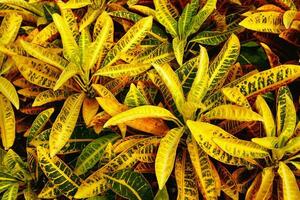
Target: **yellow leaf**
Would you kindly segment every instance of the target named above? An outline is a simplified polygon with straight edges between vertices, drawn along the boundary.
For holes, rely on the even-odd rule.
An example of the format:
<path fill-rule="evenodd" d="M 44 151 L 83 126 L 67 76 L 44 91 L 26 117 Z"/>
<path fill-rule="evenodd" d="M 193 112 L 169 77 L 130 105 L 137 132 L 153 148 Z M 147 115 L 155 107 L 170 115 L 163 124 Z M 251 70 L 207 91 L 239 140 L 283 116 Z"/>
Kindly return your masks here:
<path fill-rule="evenodd" d="M 2 145 L 4 146 L 5 150 L 9 149 L 13 145 L 15 138 L 15 117 L 13 109 L 9 101 L 6 97 L 1 94 L 0 95 L 0 108 L 1 106 L 0 113 L 0 129 L 1 133 Z"/>
<path fill-rule="evenodd" d="M 209 59 L 206 48 L 201 46 L 200 47 L 200 53 L 197 59 L 197 68 L 198 68 L 196 76 L 194 80 L 191 88 L 188 94 L 187 100 L 190 102 L 197 104 L 198 104 L 201 102 L 207 91 L 209 77 L 208 75 L 208 71 Z"/>
<path fill-rule="evenodd" d="M 264 12 L 260 12 L 252 14 L 245 19 L 241 22 L 240 21 L 240 26 L 242 26 L 246 28 L 254 31 L 272 33 L 279 33 L 286 29 L 285 28 L 283 22 L 282 15 L 280 12 L 272 11 L 268 11 Z"/>
<path fill-rule="evenodd" d="M 87 126 L 91 123 L 90 122 L 96 114 L 98 110 L 99 106 L 99 105 L 96 99 L 85 98 L 83 102 L 82 113 L 82 114 L 84 121 Z"/>
<path fill-rule="evenodd" d="M 284 122 L 283 126 L 282 131 L 279 136 L 279 139 L 278 146 L 281 147 L 287 142 L 289 138 L 293 135 L 296 124 L 297 117 L 295 108 L 293 102 L 293 101 L 286 93 L 285 95 L 286 103 L 285 101 L 286 106 Z"/>
<path fill-rule="evenodd" d="M 297 199 L 300 195 L 299 187 L 298 186 L 295 176 L 289 167 L 283 162 L 279 162 L 279 166 L 278 173 L 282 181 L 283 193 L 283 198 L 286 199 L 290 200 Z"/>
<path fill-rule="evenodd" d="M 239 166 L 243 166 L 244 165 L 249 166 L 249 163 L 243 159 L 236 157 L 233 156 L 222 150 L 213 140 L 214 137 L 222 138 L 226 139 L 235 138 L 234 136 L 228 133 L 219 127 L 208 123 L 191 121 L 192 120 L 188 120 L 187 125 L 191 132 L 193 136 L 199 145 L 201 149 L 202 149 L 210 156 L 217 160 L 226 164 Z"/>
<path fill-rule="evenodd" d="M 256 138 L 252 138 L 251 141 L 259 145 L 268 149 L 275 149 L 277 146 L 278 142 L 278 138 L 273 136 L 268 136 L 266 137 Z"/>
<path fill-rule="evenodd" d="M 155 135 L 163 135 L 169 130 L 167 126 L 163 120 L 159 118 L 147 117 L 147 116 L 127 121 L 127 116 L 123 119 L 127 122 L 123 122 L 127 125 L 135 129 L 149 133 Z M 117 114 L 122 115 L 122 112 L 127 112 L 125 111 L 129 108 L 126 106 L 121 104 L 110 98 L 96 98 L 101 107 L 110 115 L 112 116 L 119 115 Z M 151 113 L 153 111 L 145 111 L 146 113 L 145 114 Z M 169 110 L 167 113 L 162 113 L 164 114 L 168 114 L 171 118 Z M 141 108 L 141 110 L 146 110 L 142 108 Z M 155 112 L 157 112 L 157 109 L 155 109 Z M 136 107 L 139 108 L 141 107 Z M 122 121 L 121 124 L 123 123 Z"/>
<path fill-rule="evenodd" d="M 231 35 L 231 36 L 224 45 L 222 49 L 215 59 L 213 60 L 208 69 L 209 80 L 208 83 L 208 90 L 210 94 L 217 89 L 219 89 L 223 85 L 225 81 L 225 77 L 227 77 L 227 75 L 231 66 L 235 63 L 239 55 L 240 49 L 240 43 L 238 37 L 234 34 Z"/>
<path fill-rule="evenodd" d="M 255 106 L 259 114 L 262 116 L 263 120 L 264 129 L 266 134 L 266 136 L 271 137 L 276 135 L 276 129 L 274 120 L 273 115 L 268 105 L 262 96 L 258 95 L 256 100 L 255 102 Z"/>
<path fill-rule="evenodd" d="M 150 68 L 151 66 L 150 64 L 132 63 L 128 64 L 120 64 L 112 66 L 108 66 L 100 68 L 99 70 L 95 72 L 94 76 L 99 76 L 97 75 L 105 76 L 113 78 L 115 78 L 127 76 L 135 76 L 140 74 L 144 72 Z"/>
<path fill-rule="evenodd" d="M 144 18 L 140 20 L 126 32 L 126 33 L 115 45 L 107 54 L 103 62 L 102 66 L 108 66 L 112 64 L 118 60 L 120 58 L 121 54 L 126 52 L 134 47 L 142 41 L 145 37 L 147 33 L 148 30 L 149 32 L 152 26 L 153 17 L 149 16 Z"/>
<path fill-rule="evenodd" d="M 235 156 L 241 158 L 253 158 L 251 159 L 263 158 L 267 157 L 269 154 L 266 150 L 266 149 L 252 142 L 233 138 L 229 138 L 223 139 L 225 138 L 220 138 L 214 137 L 213 140 L 218 146 L 226 152 L 233 156 Z"/>
<path fill-rule="evenodd" d="M 177 200 L 185 199 L 190 200 L 198 200 L 199 198 L 198 189 L 192 164 L 186 150 L 183 150 L 185 151 L 179 153 L 176 158 L 175 167 L 175 176 L 177 187 L 178 192 L 177 196 Z"/>
<path fill-rule="evenodd" d="M 268 168 L 264 168 L 262 172 L 262 178 L 261 183 L 259 189 L 255 195 L 255 199 L 266 200 L 270 198 L 272 194 L 273 184 L 273 182 L 275 175 L 272 167 L 266 167 Z"/>
<path fill-rule="evenodd" d="M 157 19 L 166 29 L 172 36 L 174 39 L 177 35 L 177 22 L 174 17 L 176 14 L 170 9 L 172 6 L 170 1 L 168 0 L 154 0 L 155 11 L 155 15 Z"/>
<path fill-rule="evenodd" d="M 54 123 L 51 130 L 49 142 L 50 150 L 50 156 L 52 157 L 56 155 L 63 147 L 67 142 L 71 135 L 75 127 L 82 103 L 85 97 L 85 96 L 84 92 L 80 94 L 74 94 L 69 97 L 68 98 L 65 102 L 62 109 L 61 110 Z"/>
<path fill-rule="evenodd" d="M 53 66 L 43 62 L 37 59 L 21 56 L 14 56 L 13 58 L 20 72 L 26 80 L 30 81 L 29 82 L 44 88 L 53 88 L 61 72 L 62 71 Z"/>
<path fill-rule="evenodd" d="M 184 132 L 184 127 L 180 127 L 182 128 L 176 128 L 172 129 L 161 139 L 157 154 L 155 161 L 155 172 L 157 179 L 160 190 L 164 187 L 173 169 L 176 155 L 177 147 L 179 143 L 180 139 Z"/>
<path fill-rule="evenodd" d="M 251 110 L 247 108 L 234 105 L 222 105 L 217 107 L 216 107 L 211 110 L 204 115 L 204 118 L 213 119 L 225 119 L 229 120 L 246 121 L 263 121 L 263 118 L 258 114 Z"/>
<path fill-rule="evenodd" d="M 193 167 L 201 185 L 201 191 L 203 195 L 204 196 L 208 199 L 217 199 L 218 193 L 221 191 L 218 191 L 217 184 L 217 177 L 214 177 L 213 169 L 212 168 L 209 162 L 209 159 L 207 154 L 199 147 L 194 138 L 188 138 L 187 140 L 187 144 L 189 155 L 190 156 Z"/>
<path fill-rule="evenodd" d="M 156 106 L 149 105 L 145 105 L 139 107 L 133 108 L 118 114 L 114 116 L 105 123 L 104 128 L 107 127 L 115 125 L 137 119 L 146 118 L 157 118 L 174 121 L 176 123 L 180 123 L 176 117 L 169 111 L 163 108 Z"/>
<path fill-rule="evenodd" d="M 221 88 L 222 93 L 224 94 L 227 99 L 233 103 L 237 104 L 239 106 L 245 107 L 251 109 L 251 106 L 248 101 L 246 97 L 236 88 L 225 87 L 227 88 Z"/>
<path fill-rule="evenodd" d="M 23 40 L 20 40 L 20 43 L 27 53 L 36 58 L 42 61 L 52 65 L 56 67 L 61 70 L 64 70 L 68 63 L 65 59 L 58 55 L 53 53 L 47 49 L 35 44 L 29 43 Z"/>
<path fill-rule="evenodd" d="M 183 113 L 182 109 L 183 103 L 184 105 L 185 100 L 183 92 L 179 79 L 176 74 L 168 63 L 165 63 L 161 65 L 155 64 L 153 64 L 154 67 L 169 90 L 173 98 L 177 108 L 180 113 Z"/>
<path fill-rule="evenodd" d="M 79 52 L 79 48 L 76 42 L 72 32 L 68 23 L 67 23 L 65 18 L 56 13 L 55 12 L 52 16 L 54 22 L 59 32 L 62 39 L 63 47 L 63 53 L 65 58 L 69 61 L 74 63 L 75 64 L 79 65 L 79 56 L 78 58 Z"/>
<path fill-rule="evenodd" d="M 16 109 L 19 109 L 19 100 L 18 95 L 15 88 L 10 81 L 5 78 L 4 78 L 0 76 L 0 93 L 1 93 L 14 105 Z"/>

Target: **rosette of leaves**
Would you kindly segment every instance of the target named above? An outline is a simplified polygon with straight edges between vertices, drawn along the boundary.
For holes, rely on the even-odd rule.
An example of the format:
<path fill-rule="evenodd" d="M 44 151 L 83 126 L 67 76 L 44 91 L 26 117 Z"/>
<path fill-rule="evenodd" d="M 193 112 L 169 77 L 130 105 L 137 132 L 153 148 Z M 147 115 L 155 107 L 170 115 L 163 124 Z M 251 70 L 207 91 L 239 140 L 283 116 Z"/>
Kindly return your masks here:
<path fill-rule="evenodd" d="M 221 119 L 235 121 L 263 121 L 262 116 L 252 111 L 247 98 L 267 90 L 273 90 L 288 82 L 299 77 L 299 65 L 282 65 L 266 71 L 251 73 L 225 84 L 226 78 L 230 71 L 240 65 L 234 65 L 239 54 L 239 39 L 233 34 L 225 44 L 220 52 L 213 61 L 209 63 L 207 51 L 202 47 L 199 55 L 184 64 L 174 72 L 169 63 L 153 64 L 155 70 L 150 70 L 147 75 L 161 91 L 164 98 L 164 104 L 168 109 L 157 106 L 150 105 L 151 99 L 147 99 L 147 93 L 132 84 L 124 102 L 132 108 L 115 115 L 105 123 L 104 127 L 131 123 L 135 120 L 146 118 L 158 118 L 174 122 L 173 127 L 161 140 L 155 159 L 155 171 L 158 183 L 159 189 L 163 189 L 175 165 L 175 174 L 178 190 L 178 198 L 185 198 L 198 199 L 197 181 L 204 197 L 216 199 L 220 194 L 220 182 L 223 177 L 219 177 L 208 155 L 213 158 L 225 164 L 251 167 L 255 159 L 270 156 L 267 150 L 253 143 L 248 145 L 253 146 L 250 157 L 240 158 L 232 156 L 220 149 L 213 140 L 214 137 L 238 139 L 219 127 L 210 123 L 214 120 Z M 92 194 L 92 190 L 100 193 L 102 185 L 101 169 L 88 177 L 80 187 L 77 194 L 81 197 L 86 197 Z M 104 103 L 105 98 L 97 98 L 98 102 L 103 109 L 109 109 L 108 105 Z M 229 194 L 237 198 L 238 194 L 237 188 L 233 188 Z M 229 186 L 225 184 L 223 190 L 228 193 Z M 186 149 L 181 143 L 185 143 L 188 148 Z M 208 182 L 215 184 L 204 185 Z M 119 105 L 112 102 L 110 105 Z M 279 81 L 266 81 L 270 79 Z M 150 162 L 148 158 L 143 160 Z M 260 82 L 264 84 L 262 88 Z M 196 176 L 192 175 L 195 171 Z"/>
<path fill-rule="evenodd" d="M 285 86 L 278 89 L 276 101 L 277 103 L 277 115 L 274 117 L 268 105 L 262 96 L 258 96 L 255 102 L 256 110 L 260 113 L 264 120 L 263 123 L 264 131 L 262 137 L 252 138 L 252 142 L 238 139 L 223 139 L 215 138 L 215 141 L 218 146 L 233 156 L 246 157 L 248 153 L 244 152 L 250 152 L 247 148 L 246 144 L 255 143 L 255 146 L 259 146 L 269 152 L 269 156 L 264 159 L 258 161 L 260 167 L 246 194 L 246 199 L 296 199 L 299 194 L 299 189 L 296 178 L 299 168 L 299 137 L 297 133 L 299 128 L 299 122 L 297 126 L 296 112 L 291 94 L 288 87 Z"/>

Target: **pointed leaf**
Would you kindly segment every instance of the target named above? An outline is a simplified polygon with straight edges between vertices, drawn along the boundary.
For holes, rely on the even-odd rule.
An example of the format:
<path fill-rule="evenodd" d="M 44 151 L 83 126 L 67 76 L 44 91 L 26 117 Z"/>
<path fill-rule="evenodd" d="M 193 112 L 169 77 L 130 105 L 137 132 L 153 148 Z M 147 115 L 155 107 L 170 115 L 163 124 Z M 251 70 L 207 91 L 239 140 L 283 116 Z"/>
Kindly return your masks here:
<path fill-rule="evenodd" d="M 168 0 L 154 0 L 155 12 L 157 20 L 161 23 L 172 36 L 174 39 L 177 35 L 177 23 L 176 19 L 174 19 L 173 15 L 172 10 L 168 9 L 172 6 L 170 6 L 171 2 Z"/>
<path fill-rule="evenodd" d="M 63 71 L 60 75 L 58 80 L 57 80 L 53 89 L 55 91 L 57 90 L 63 85 L 71 78 L 77 74 L 80 73 L 80 70 L 78 66 L 71 62 L 70 62 Z"/>
<path fill-rule="evenodd" d="M 299 187 L 298 187 L 296 179 L 293 173 L 287 165 L 283 162 L 279 162 L 279 166 L 278 173 L 282 181 L 283 193 L 283 198 L 286 199 L 297 199 L 300 195 Z"/>
<path fill-rule="evenodd" d="M 20 43 L 27 53 L 36 58 L 42 61 L 52 65 L 56 67 L 61 70 L 62 70 L 66 67 L 68 63 L 65 59 L 58 55 L 54 54 L 47 49 L 35 44 L 29 43 L 23 40 L 20 40 Z"/>
<path fill-rule="evenodd" d="M 52 157 L 58 152 L 59 152 L 66 143 L 70 137 L 76 124 L 78 118 L 82 103 L 86 94 L 82 93 L 80 94 L 74 94 L 69 97 L 68 98 L 65 102 L 62 108 L 53 125 L 51 131 L 49 143 L 50 145 L 50 156 Z"/>
<path fill-rule="evenodd" d="M 198 104 L 201 102 L 207 91 L 208 81 L 209 77 L 207 73 L 208 73 L 208 69 L 209 59 L 206 48 L 201 46 L 200 47 L 200 54 L 197 59 L 198 59 L 196 65 L 197 63 L 197 68 L 198 68 L 196 76 L 194 80 L 191 88 L 188 94 L 187 100 L 190 102 L 197 104 Z"/>
<path fill-rule="evenodd" d="M 16 109 L 19 109 L 19 100 L 18 95 L 15 88 L 10 81 L 5 78 L 1 77 L 0 78 L 0 93 L 1 93 L 14 105 Z"/>
<path fill-rule="evenodd" d="M 56 156 L 52 158 L 49 157 L 49 150 L 44 148 L 40 146 L 38 148 L 37 146 L 37 151 L 39 164 L 41 168 L 49 180 L 58 188 L 60 192 L 67 196 L 73 196 L 77 190 L 81 182 L 81 179 L 75 174 L 72 171 L 67 165 Z"/>
<path fill-rule="evenodd" d="M 108 176 L 109 182 L 110 183 L 112 187 L 111 189 L 120 196 L 131 200 L 151 200 L 153 199 L 153 195 L 152 190 L 150 185 L 142 174 L 137 173 L 127 169 L 116 172 L 112 176 Z"/>
<path fill-rule="evenodd" d="M 54 111 L 54 108 L 50 108 L 46 110 L 45 110 L 39 114 L 36 118 L 32 123 L 31 127 L 28 130 L 24 135 L 24 136 L 28 136 L 28 142 L 41 132 L 46 124 L 50 118 Z"/>
<path fill-rule="evenodd" d="M 149 16 L 140 20 L 126 32 L 126 33 L 115 45 L 107 54 L 103 62 L 102 66 L 108 66 L 112 64 L 118 60 L 120 58 L 121 54 L 126 52 L 134 47 L 142 41 L 145 37 L 148 31 L 151 29 L 152 25 L 153 17 Z"/>
<path fill-rule="evenodd" d="M 0 113 L 0 128 L 1 134 L 2 144 L 5 150 L 6 150 L 13 146 L 15 139 L 15 118 L 14 111 L 11 104 L 7 98 L 1 94 L 0 95 L 0 108 L 1 106 Z"/>
<path fill-rule="evenodd" d="M 52 89 L 48 90 L 47 90 L 38 94 L 35 99 L 32 105 L 32 107 L 40 106 L 45 104 L 57 101 L 60 101 L 65 99 L 73 93 L 69 91 L 64 89 L 60 90 L 53 91 Z"/>
<path fill-rule="evenodd" d="M 17 199 L 18 194 L 19 184 L 12 184 L 3 195 L 1 199 L 2 200 L 13 200 Z"/>
<path fill-rule="evenodd" d="M 283 25 L 282 15 L 280 12 L 272 11 L 269 11 L 265 12 L 260 12 L 252 14 L 245 19 L 241 22 L 240 21 L 240 26 L 242 26 L 246 28 L 254 31 L 272 33 L 279 33 L 285 30 L 284 23 Z"/>
<path fill-rule="evenodd" d="M 226 152 L 233 156 L 235 156 L 241 158 L 254 158 L 252 159 L 260 158 L 264 158 L 268 156 L 269 154 L 266 150 L 266 149 L 252 142 L 247 141 L 233 138 L 225 138 L 227 139 L 221 138 L 216 138 L 218 137 L 214 138 L 213 137 L 213 141 L 222 149 Z"/>
<path fill-rule="evenodd" d="M 188 156 L 187 157 L 187 152 L 186 150 L 177 155 L 175 165 L 175 176 L 177 187 L 178 192 L 177 197 L 177 199 L 179 199 L 198 200 L 199 198 L 198 190 L 192 164 Z"/>
<path fill-rule="evenodd" d="M 15 63 L 23 77 L 27 79 L 29 82 L 44 88 L 53 88 L 61 72 L 62 71 L 52 66 L 37 59 L 27 57 L 19 56 L 14 56 L 13 58 L 15 62 Z"/>
<path fill-rule="evenodd" d="M 217 126 L 208 123 L 200 122 L 196 122 L 189 120 L 188 119 L 187 124 L 187 125 L 193 136 L 201 148 L 210 156 L 217 160 L 222 162 L 226 164 L 240 166 L 246 165 L 249 166 L 249 163 L 242 159 L 237 157 L 235 157 L 222 150 L 213 140 L 215 137 L 227 139 L 231 138 L 235 138 L 235 137 Z"/>
<path fill-rule="evenodd" d="M 107 76 L 113 78 L 117 78 L 127 76 L 135 76 L 144 72 L 150 68 L 151 66 L 150 64 L 132 63 L 128 64 L 120 64 L 112 66 L 107 66 L 102 68 L 95 72 L 94 76 L 100 75 L 103 76 Z"/>
<path fill-rule="evenodd" d="M 82 151 L 77 160 L 76 165 L 74 172 L 78 175 L 81 175 L 85 173 L 95 165 L 100 159 L 106 147 L 110 142 L 113 142 L 120 137 L 116 134 L 108 134 L 110 135 L 105 135 L 95 140 L 87 145 Z"/>
<path fill-rule="evenodd" d="M 227 77 L 227 75 L 231 66 L 235 63 L 239 55 L 240 49 L 240 43 L 238 38 L 236 35 L 232 34 L 232 35 L 228 40 L 223 47 L 221 51 L 217 56 L 212 62 L 209 67 L 208 73 L 210 78 L 208 84 L 208 90 L 211 93 L 222 86 L 224 82 L 224 77 Z"/>
<path fill-rule="evenodd" d="M 276 135 L 276 129 L 274 120 L 273 115 L 269 107 L 266 102 L 262 96 L 258 95 L 256 100 L 255 102 L 255 106 L 259 114 L 262 116 L 263 120 L 264 130 L 265 130 L 266 136 L 271 137 Z"/>
<path fill-rule="evenodd" d="M 160 144 L 155 161 L 155 172 L 157 179 L 159 187 L 159 189 L 163 189 L 168 179 L 172 172 L 174 165 L 176 154 L 177 147 L 179 143 L 180 139 L 184 132 L 184 128 L 183 127 L 181 128 L 175 128 L 170 130 L 163 138 L 160 142 Z"/>
<path fill-rule="evenodd" d="M 229 120 L 246 121 L 263 121 L 263 118 L 258 114 L 251 110 L 250 109 L 234 105 L 222 105 L 217 107 L 216 107 L 211 110 L 204 115 L 205 118 L 212 119 L 225 119 Z"/>
<path fill-rule="evenodd" d="M 218 194 L 216 181 L 217 177 L 214 177 L 213 170 L 209 162 L 209 159 L 207 154 L 199 147 L 194 138 L 188 138 L 187 140 L 187 144 L 188 150 L 193 167 L 195 171 L 195 173 L 201 185 L 201 191 L 203 195 L 204 196 L 208 199 L 217 199 Z"/>
<path fill-rule="evenodd" d="M 160 76 L 162 80 L 166 85 L 170 92 L 173 98 L 177 108 L 180 113 L 182 113 L 182 106 L 185 101 L 185 100 L 182 88 L 178 78 L 175 72 L 174 72 L 169 64 L 166 63 L 161 65 L 155 64 L 153 65 L 155 69 L 158 73 Z"/>

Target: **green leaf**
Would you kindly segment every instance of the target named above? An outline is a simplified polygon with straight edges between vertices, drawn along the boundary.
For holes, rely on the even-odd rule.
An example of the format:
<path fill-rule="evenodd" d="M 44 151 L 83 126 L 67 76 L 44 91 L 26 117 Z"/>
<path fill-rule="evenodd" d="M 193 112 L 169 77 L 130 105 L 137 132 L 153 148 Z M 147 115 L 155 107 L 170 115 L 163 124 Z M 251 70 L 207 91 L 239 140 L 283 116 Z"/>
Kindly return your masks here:
<path fill-rule="evenodd" d="M 126 95 L 124 102 L 124 104 L 130 107 L 136 107 L 144 105 L 146 105 L 150 104 L 148 100 L 147 99 L 137 87 L 132 83 L 128 92 Z"/>
<path fill-rule="evenodd" d="M 5 156 L 3 160 L 3 163 L 8 172 L 18 179 L 24 181 L 28 181 L 32 180 L 32 178 L 28 170 L 27 163 L 26 163 L 22 160 L 20 156 L 11 149 L 9 149 Z"/>
<path fill-rule="evenodd" d="M 82 151 L 77 160 L 76 165 L 74 172 L 78 175 L 84 174 L 85 173 L 95 165 L 101 158 L 107 145 L 112 142 L 113 142 L 119 138 L 119 135 L 115 134 L 109 134 L 101 137 L 88 144 Z"/>
<path fill-rule="evenodd" d="M 131 171 L 131 170 L 126 169 L 117 172 L 112 175 L 113 176 L 108 176 L 109 182 L 111 184 L 112 188 L 111 188 L 114 192 L 123 197 L 132 200 L 149 200 L 153 199 L 153 195 L 152 190 L 150 185 L 147 181 L 143 176 L 143 175 L 136 172 Z"/>
<path fill-rule="evenodd" d="M 18 95 L 15 88 L 11 82 L 5 78 L 4 78 L 0 76 L 0 92 L 15 106 L 18 110 L 19 108 L 19 100 Z"/>
<path fill-rule="evenodd" d="M 2 200 L 13 200 L 17 199 L 18 194 L 19 184 L 12 184 L 3 195 L 1 199 Z"/>
<path fill-rule="evenodd" d="M 216 8 L 217 0 L 209 0 L 211 1 L 207 1 L 206 3 L 198 12 L 193 18 L 189 26 L 189 29 L 187 35 L 188 36 L 197 32 L 202 25 L 205 21 L 211 14 L 215 9 Z"/>
<path fill-rule="evenodd" d="M 59 190 L 61 192 L 68 197 L 69 197 L 73 196 L 76 192 L 81 182 L 81 179 L 75 174 L 73 172 L 67 165 L 56 156 L 52 158 L 49 157 L 49 150 L 39 146 L 37 148 L 38 162 L 41 168 L 47 177 Z"/>
<path fill-rule="evenodd" d="M 168 179 L 172 172 L 174 166 L 176 155 L 177 146 L 178 146 L 180 139 L 184 132 L 184 127 L 180 127 L 182 128 L 176 128 L 172 129 L 161 139 L 157 154 L 155 161 L 155 172 L 157 179 L 159 187 L 159 189 L 163 189 Z"/>
<path fill-rule="evenodd" d="M 164 186 L 163 189 L 159 190 L 158 191 L 155 196 L 154 199 L 155 200 L 169 200 L 169 196 L 166 186 Z"/>
<path fill-rule="evenodd" d="M 31 126 L 26 133 L 25 136 L 28 136 L 28 142 L 30 142 L 35 136 L 39 134 L 47 123 L 54 111 L 54 108 L 48 108 L 50 109 L 45 110 L 40 113 L 39 114 L 34 121 L 33 121 Z"/>
<path fill-rule="evenodd" d="M 181 39 L 184 39 L 188 37 L 188 30 L 190 29 L 191 23 L 191 22 L 199 7 L 199 1 L 197 0 L 192 0 L 190 3 L 186 4 L 186 5 L 183 10 L 181 16 L 179 17 L 178 24 L 178 34 Z"/>

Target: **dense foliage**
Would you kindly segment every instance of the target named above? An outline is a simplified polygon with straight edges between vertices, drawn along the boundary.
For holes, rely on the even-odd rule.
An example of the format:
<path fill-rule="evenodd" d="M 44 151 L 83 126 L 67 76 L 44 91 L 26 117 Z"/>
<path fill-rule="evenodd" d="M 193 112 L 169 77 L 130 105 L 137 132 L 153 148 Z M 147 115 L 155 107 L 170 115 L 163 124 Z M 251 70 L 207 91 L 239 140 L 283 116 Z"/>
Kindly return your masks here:
<path fill-rule="evenodd" d="M 91 200 L 118 199 L 143 200 L 196 199 L 273 199 L 296 200 L 300 198 L 300 124 L 299 119 L 300 87 L 300 0 L 112 0 L 0 0 L 0 129 L 1 133 L 0 162 L 0 194 L 3 200 L 24 199 L 28 200 L 45 199 L 87 199 Z"/>

